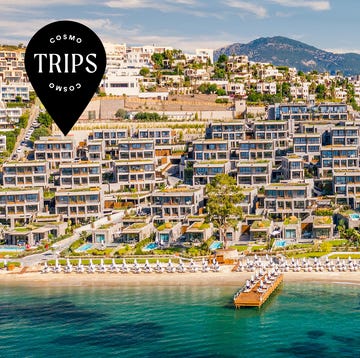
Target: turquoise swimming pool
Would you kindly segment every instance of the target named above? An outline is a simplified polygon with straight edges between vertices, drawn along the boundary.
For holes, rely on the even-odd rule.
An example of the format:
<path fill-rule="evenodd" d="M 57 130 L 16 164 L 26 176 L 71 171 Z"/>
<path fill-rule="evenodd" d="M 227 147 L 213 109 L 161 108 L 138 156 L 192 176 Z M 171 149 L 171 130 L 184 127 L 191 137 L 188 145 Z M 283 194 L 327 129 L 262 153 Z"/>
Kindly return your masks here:
<path fill-rule="evenodd" d="M 220 249 L 222 247 L 222 243 L 219 241 L 215 241 L 210 245 L 209 249 L 212 250 Z"/>
<path fill-rule="evenodd" d="M 360 215 L 357 213 L 351 213 L 353 214 L 349 214 L 350 218 L 354 220 L 359 220 L 360 219 Z"/>
<path fill-rule="evenodd" d="M 153 250 L 157 248 L 157 246 L 158 248 L 157 243 L 152 243 L 148 244 L 146 247 L 145 246 L 143 250 L 147 251 L 149 250 Z"/>
<path fill-rule="evenodd" d="M 1 245 L 0 248 L 0 252 L 20 252 L 25 250 L 25 247 L 14 246 L 10 245 Z"/>
<path fill-rule="evenodd" d="M 282 241 L 275 241 L 274 246 L 277 247 L 285 247 L 286 245 L 286 241 L 284 240 L 280 240 Z"/>
<path fill-rule="evenodd" d="M 91 243 L 86 243 L 88 244 L 84 244 L 77 249 L 76 251 L 79 252 L 84 252 L 88 250 L 93 247 L 93 244 Z"/>

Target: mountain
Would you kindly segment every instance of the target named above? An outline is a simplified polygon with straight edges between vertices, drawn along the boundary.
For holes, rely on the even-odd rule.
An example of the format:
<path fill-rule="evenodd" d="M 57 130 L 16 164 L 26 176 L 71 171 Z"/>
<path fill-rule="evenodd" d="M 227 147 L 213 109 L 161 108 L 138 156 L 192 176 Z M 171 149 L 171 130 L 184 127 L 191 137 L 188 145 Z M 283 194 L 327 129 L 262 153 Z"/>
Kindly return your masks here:
<path fill-rule="evenodd" d="M 231 45 L 218 49 L 214 53 L 215 61 L 221 53 L 229 56 L 233 54 L 238 55 L 247 55 L 250 61 L 272 63 L 277 66 L 283 66 L 294 67 L 304 72 L 315 70 L 319 72 L 329 72 L 334 75 L 337 71 L 341 71 L 345 75 L 353 75 L 360 74 L 360 54 L 353 53 L 337 54 L 325 51 L 295 40 L 279 36 L 274 37 L 260 38 L 245 44 L 235 43 Z"/>

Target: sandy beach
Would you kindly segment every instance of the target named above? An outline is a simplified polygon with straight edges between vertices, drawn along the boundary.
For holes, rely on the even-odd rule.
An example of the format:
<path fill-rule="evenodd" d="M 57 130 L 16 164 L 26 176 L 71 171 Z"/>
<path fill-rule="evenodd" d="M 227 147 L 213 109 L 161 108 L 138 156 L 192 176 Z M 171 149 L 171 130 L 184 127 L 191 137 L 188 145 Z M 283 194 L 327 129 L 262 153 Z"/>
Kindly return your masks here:
<path fill-rule="evenodd" d="M 244 284 L 245 280 L 250 278 L 252 272 L 231 272 L 232 266 L 222 266 L 220 272 L 172 273 L 141 273 L 137 274 L 131 273 L 112 273 L 108 272 L 104 273 L 48 273 L 44 274 L 40 272 L 36 271 L 22 273 L 2 271 L 0 275 L 0 285 L 18 285 L 36 287 L 51 286 L 49 287 L 84 286 L 112 287 L 121 286 L 233 286 L 239 288 Z M 286 272 L 284 275 L 284 283 L 297 282 L 342 283 L 360 285 L 360 272 Z"/>

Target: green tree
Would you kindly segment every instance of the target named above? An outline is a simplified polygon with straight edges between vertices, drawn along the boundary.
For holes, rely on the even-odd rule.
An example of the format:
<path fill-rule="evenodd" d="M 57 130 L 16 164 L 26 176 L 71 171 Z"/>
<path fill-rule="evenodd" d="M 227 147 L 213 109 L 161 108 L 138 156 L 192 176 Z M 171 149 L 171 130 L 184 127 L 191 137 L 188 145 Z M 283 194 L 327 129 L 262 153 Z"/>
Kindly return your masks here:
<path fill-rule="evenodd" d="M 28 126 L 29 112 L 26 112 L 19 117 L 19 121 L 18 124 L 20 128 L 26 128 L 27 124 Z"/>
<path fill-rule="evenodd" d="M 317 85 L 317 86 L 315 90 L 316 96 L 316 98 L 319 100 L 325 100 L 326 96 L 326 88 L 324 84 L 321 84 Z"/>
<path fill-rule="evenodd" d="M 31 139 L 32 141 L 37 140 L 41 137 L 46 136 L 52 135 L 51 134 L 51 130 L 49 128 L 42 125 L 34 130 L 32 134 Z"/>
<path fill-rule="evenodd" d="M 149 75 L 150 71 L 149 68 L 145 67 L 142 67 L 140 70 L 140 75 L 145 77 Z"/>
<path fill-rule="evenodd" d="M 125 109 L 119 108 L 115 114 L 115 117 L 118 118 L 128 119 L 129 118 L 129 114 L 128 113 Z"/>
<path fill-rule="evenodd" d="M 50 128 L 52 124 L 53 120 L 52 119 L 48 112 L 42 112 L 44 113 L 40 113 L 37 119 L 38 122 L 42 125 L 48 128 Z"/>
<path fill-rule="evenodd" d="M 241 188 L 237 184 L 235 179 L 226 174 L 217 174 L 214 178 L 206 187 L 206 192 L 208 196 L 207 209 L 209 221 L 213 223 L 219 230 L 220 236 L 220 240 L 224 241 L 224 246 L 227 246 L 226 236 L 225 234 L 228 228 L 234 226 L 242 217 L 242 211 L 240 204 L 244 198 Z"/>

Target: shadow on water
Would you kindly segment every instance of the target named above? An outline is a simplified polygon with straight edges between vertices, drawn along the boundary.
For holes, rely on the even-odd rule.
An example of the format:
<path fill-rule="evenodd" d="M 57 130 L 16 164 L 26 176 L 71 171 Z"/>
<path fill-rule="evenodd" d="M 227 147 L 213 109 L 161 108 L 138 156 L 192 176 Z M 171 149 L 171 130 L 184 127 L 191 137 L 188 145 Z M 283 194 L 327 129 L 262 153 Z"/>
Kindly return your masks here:
<path fill-rule="evenodd" d="M 51 341 L 52 343 L 65 346 L 70 345 L 86 345 L 103 347 L 122 348 L 138 345 L 142 343 L 149 343 L 147 342 L 155 343 L 161 339 L 163 335 L 162 332 L 162 326 L 154 322 L 138 322 L 134 323 L 129 322 L 125 323 L 117 324 L 106 326 L 90 334 L 82 334 L 66 335 L 60 336 Z"/>
<path fill-rule="evenodd" d="M 91 321 L 103 319 L 106 315 L 101 313 L 79 307 L 71 302 L 63 300 L 64 301 L 52 301 L 39 304 L 12 304 L 0 305 L 0 324 L 5 324 L 11 320 L 17 319 L 22 320 L 26 320 L 30 324 L 47 324 L 50 322 L 60 323 L 65 322 L 70 322 L 73 324 L 83 324 Z"/>
<path fill-rule="evenodd" d="M 291 357 L 311 358 L 316 357 L 323 357 L 330 356 L 328 350 L 328 345 L 324 344 L 311 340 L 311 341 L 294 342 L 287 347 L 283 347 L 276 349 L 276 353 L 284 353 Z"/>

